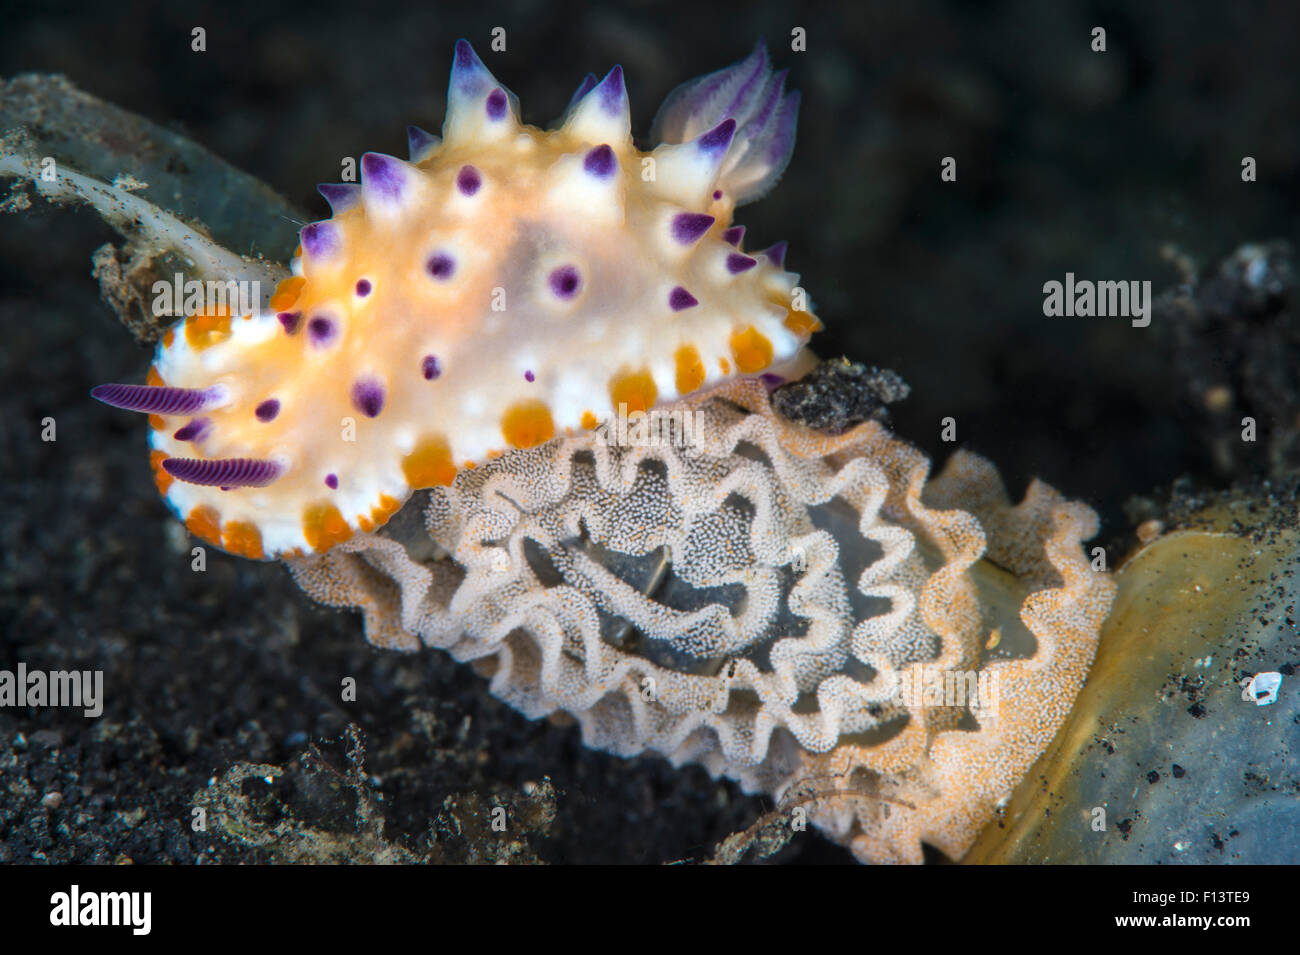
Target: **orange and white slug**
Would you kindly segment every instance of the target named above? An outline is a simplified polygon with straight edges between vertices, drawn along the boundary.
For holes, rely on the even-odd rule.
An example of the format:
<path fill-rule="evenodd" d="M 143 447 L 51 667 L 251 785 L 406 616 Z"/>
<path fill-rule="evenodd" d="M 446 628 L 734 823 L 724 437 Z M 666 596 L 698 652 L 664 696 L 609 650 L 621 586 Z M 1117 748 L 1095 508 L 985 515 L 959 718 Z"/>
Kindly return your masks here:
<path fill-rule="evenodd" d="M 735 206 L 759 197 L 779 179 L 793 148 L 798 96 L 784 93 L 784 73 L 773 73 L 761 45 L 742 63 L 685 84 L 669 97 L 654 124 L 659 147 L 643 153 L 633 145 L 622 68 L 584 80 L 556 129 L 545 131 L 519 123 L 517 103 L 463 40 L 456 44 L 442 139 L 410 128 L 411 161 L 371 152 L 361 158 L 361 184 L 322 185 L 334 216 L 303 228 L 300 253 L 264 313 L 190 316 L 164 334 L 146 385 L 103 385 L 91 393 L 109 404 L 150 414 L 153 467 L 160 492 L 193 533 L 234 553 L 257 558 L 315 553 L 384 523 L 417 488 L 449 483 L 458 471 L 495 455 L 656 405 L 739 376 L 767 372 L 795 358 L 819 323 L 783 265 L 784 242 L 753 255 L 742 250 L 743 227 L 731 226 Z"/>

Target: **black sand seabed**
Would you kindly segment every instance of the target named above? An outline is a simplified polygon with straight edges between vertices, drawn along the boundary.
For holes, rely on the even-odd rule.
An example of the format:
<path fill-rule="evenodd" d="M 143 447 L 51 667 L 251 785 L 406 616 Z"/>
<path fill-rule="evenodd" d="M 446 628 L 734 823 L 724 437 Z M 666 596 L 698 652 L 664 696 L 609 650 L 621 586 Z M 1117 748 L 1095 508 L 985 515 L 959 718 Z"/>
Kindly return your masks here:
<path fill-rule="evenodd" d="M 447 11 L 427 4 L 387 4 L 382 18 L 339 4 L 291 18 L 256 4 L 117 6 L 111 12 L 9 13 L 0 46 L 0 75 L 63 71 L 82 89 L 183 132 L 323 217 L 313 184 L 337 179 L 339 157 L 373 150 L 402 154 L 406 123 L 438 127 L 452 42 L 462 34 L 486 51 L 492 26 L 506 27 L 510 51 L 484 59 L 520 97 L 526 121 L 544 124 L 561 111 L 582 73 L 624 64 L 640 137 L 663 96 L 678 82 L 737 60 L 762 35 L 804 96 L 795 159 L 775 193 L 739 214 L 756 248 L 783 237 L 827 327 L 816 347 L 900 372 L 913 394 L 893 411 L 896 430 L 943 461 L 938 420 L 956 416 L 959 443 L 997 461 L 1014 496 L 1036 475 L 1103 514 L 1102 540 L 1117 558 L 1131 538 L 1124 503 L 1183 476 L 1212 487 L 1267 471 L 1261 460 L 1215 464 L 1168 328 L 1133 329 L 1122 319 L 1045 319 L 1041 285 L 1064 276 L 1151 280 L 1157 291 L 1180 280 L 1160 250 L 1171 245 L 1207 266 L 1246 241 L 1297 237 L 1300 89 L 1293 83 L 1300 11 L 1289 5 L 1018 3 L 793 12 L 782 4 L 757 4 L 725 16 L 699 6 L 502 4 Z M 396 655 L 366 645 L 358 616 L 316 608 L 281 568 L 210 554 L 206 574 L 191 573 L 187 539 L 157 499 L 148 471 L 143 424 L 90 401 L 92 384 L 138 378 L 148 358 L 114 319 L 89 275 L 89 254 L 113 235 L 89 213 L 42 209 L 0 220 L 1 465 L 0 666 L 105 670 L 106 710 L 96 721 L 62 710 L 0 710 L 0 862 L 178 862 L 321 858 L 538 859 L 555 862 L 658 861 L 707 856 L 717 841 L 754 821 L 766 806 L 697 769 L 675 770 L 655 757 L 624 761 L 582 748 L 576 730 L 529 722 L 487 695 L 482 679 L 440 654 Z M 254 797 L 223 835 L 190 831 L 194 796 L 241 762 L 286 767 L 286 776 L 231 785 Z M 478 839 L 473 825 L 484 805 L 505 803 L 520 821 L 520 841 Z M 810 832 L 776 858 L 786 861 L 845 861 L 848 855 Z M 352 721 L 365 741 L 364 780 L 351 770 L 345 728 Z M 358 703 L 340 703 L 339 681 L 352 675 L 362 689 Z M 939 183 L 939 157 L 958 157 L 958 183 Z M 1108 53 L 1087 49 L 1092 26 L 1108 27 Z M 792 26 L 808 29 L 808 53 L 787 51 Z M 208 29 L 208 54 L 189 52 L 192 26 Z M 1257 157 L 1260 181 L 1241 183 L 1242 156 Z M 377 837 L 369 802 L 380 792 L 386 831 Z M 58 441 L 39 440 L 44 417 L 57 420 Z"/>

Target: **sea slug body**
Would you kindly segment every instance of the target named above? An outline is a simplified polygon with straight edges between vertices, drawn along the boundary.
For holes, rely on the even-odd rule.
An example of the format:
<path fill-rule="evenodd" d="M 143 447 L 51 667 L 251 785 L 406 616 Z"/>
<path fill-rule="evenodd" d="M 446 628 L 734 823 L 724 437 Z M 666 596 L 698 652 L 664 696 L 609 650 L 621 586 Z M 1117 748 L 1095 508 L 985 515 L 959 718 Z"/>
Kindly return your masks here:
<path fill-rule="evenodd" d="M 361 183 L 321 185 L 334 216 L 304 227 L 292 272 L 260 313 L 191 315 L 164 334 L 146 385 L 102 385 L 91 393 L 109 404 L 150 414 L 153 471 L 159 491 L 194 534 L 235 553 L 256 559 L 317 553 L 385 523 L 416 488 L 449 484 L 458 473 L 514 449 L 525 448 L 746 376 L 769 372 L 796 358 L 818 323 L 794 274 L 784 271 L 785 244 L 747 252 L 733 210 L 771 189 L 791 157 L 798 106 L 760 44 L 745 61 L 679 87 L 663 105 L 653 131 L 662 145 L 643 153 L 632 144 L 629 103 L 621 68 L 585 79 L 556 128 L 546 131 L 520 124 L 518 104 L 463 40 L 456 44 L 442 138 L 410 128 L 410 161 L 370 152 L 361 157 Z"/>

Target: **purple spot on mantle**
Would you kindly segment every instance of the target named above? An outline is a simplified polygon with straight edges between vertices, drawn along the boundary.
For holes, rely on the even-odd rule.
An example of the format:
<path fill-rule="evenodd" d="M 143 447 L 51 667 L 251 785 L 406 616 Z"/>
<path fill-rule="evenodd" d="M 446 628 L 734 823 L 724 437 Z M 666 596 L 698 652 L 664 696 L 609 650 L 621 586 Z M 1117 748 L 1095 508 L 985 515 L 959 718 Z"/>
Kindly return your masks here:
<path fill-rule="evenodd" d="M 559 297 L 565 299 L 572 298 L 579 291 L 581 284 L 581 277 L 576 267 L 566 265 L 554 269 L 550 274 L 548 280 L 552 292 Z"/>
<path fill-rule="evenodd" d="M 338 478 L 336 474 L 330 473 L 325 477 L 324 482 L 326 486 L 332 489 L 337 489 L 338 485 Z"/>
<path fill-rule="evenodd" d="M 336 322 L 331 318 L 323 316 L 317 316 L 310 319 L 307 326 L 307 332 L 312 344 L 318 347 L 323 347 L 332 343 L 338 335 L 338 327 Z"/>
<path fill-rule="evenodd" d="M 669 297 L 669 305 L 674 311 L 678 311 L 698 305 L 698 300 L 682 286 L 676 286 L 671 291 Z"/>
<path fill-rule="evenodd" d="M 732 253 L 727 255 L 726 264 L 728 272 L 732 274 L 737 274 L 748 270 L 752 268 L 757 264 L 757 260 L 751 257 L 738 253 Z"/>
<path fill-rule="evenodd" d="M 406 173 L 401 162 L 393 157 L 377 153 L 367 153 L 362 156 L 361 166 L 363 192 L 376 194 L 387 200 L 395 201 L 400 199 L 406 182 Z"/>
<path fill-rule="evenodd" d="M 354 407 L 368 417 L 375 418 L 382 411 L 385 399 L 385 391 L 381 382 L 371 377 L 359 378 L 353 385 L 351 391 L 351 400 Z"/>
<path fill-rule="evenodd" d="M 264 401 L 257 405 L 255 411 L 255 415 L 260 422 L 268 422 L 277 417 L 280 410 L 280 403 L 278 399 L 272 398 Z"/>
<path fill-rule="evenodd" d="M 531 383 L 535 381 L 535 377 L 534 373 L 530 370 L 526 370 L 524 376 L 526 380 Z"/>
<path fill-rule="evenodd" d="M 696 213 L 679 213 L 672 218 L 671 229 L 673 237 L 678 243 L 686 245 L 692 244 L 700 239 L 716 221 L 714 216 Z"/>
<path fill-rule="evenodd" d="M 199 418 L 191 421 L 176 431 L 173 436 L 177 441 L 198 441 L 207 433 L 211 423 L 209 419 Z"/>
<path fill-rule="evenodd" d="M 359 296 L 364 297 L 369 295 L 372 289 L 372 285 L 369 280 L 364 278 L 358 280 L 355 287 L 356 294 Z"/>
<path fill-rule="evenodd" d="M 277 319 L 284 328 L 287 334 L 293 335 L 297 329 L 302 316 L 301 312 L 281 312 L 277 314 Z"/>
<path fill-rule="evenodd" d="M 422 359 L 421 366 L 422 374 L 426 380 L 433 380 L 439 377 L 441 373 L 441 369 L 437 357 L 431 354 L 426 356 Z"/>
<path fill-rule="evenodd" d="M 600 178 L 606 178 L 613 174 L 616 167 L 616 160 L 612 148 L 608 145 L 600 145 L 590 150 L 584 158 L 583 167 L 586 172 Z"/>
<path fill-rule="evenodd" d="M 745 226 L 734 226 L 723 231 L 722 236 L 723 241 L 737 248 L 739 248 L 745 232 Z"/>
<path fill-rule="evenodd" d="M 713 191 L 713 199 L 716 201 L 721 200 L 723 196 L 723 193 L 721 189 Z"/>
<path fill-rule="evenodd" d="M 479 171 L 472 165 L 467 164 L 461 167 L 457 175 L 456 184 L 458 189 L 463 195 L 472 196 L 478 191 L 481 185 L 481 177 Z"/>
<path fill-rule="evenodd" d="M 497 121 L 501 120 L 506 115 L 507 107 L 507 97 L 505 93 L 501 88 L 497 88 L 488 95 L 485 105 L 487 115 L 490 120 Z"/>
<path fill-rule="evenodd" d="M 449 279 L 455 271 L 455 261 L 450 255 L 443 253 L 437 253 L 429 258 L 426 264 L 426 268 L 430 275 L 442 281 Z"/>

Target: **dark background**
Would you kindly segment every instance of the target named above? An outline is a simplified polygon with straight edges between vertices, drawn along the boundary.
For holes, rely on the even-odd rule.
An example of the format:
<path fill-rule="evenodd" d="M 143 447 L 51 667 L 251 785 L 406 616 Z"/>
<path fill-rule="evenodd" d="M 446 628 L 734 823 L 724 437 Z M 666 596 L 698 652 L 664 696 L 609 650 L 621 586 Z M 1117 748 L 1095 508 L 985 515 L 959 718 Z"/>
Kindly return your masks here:
<path fill-rule="evenodd" d="M 1217 483 L 1165 330 L 1113 318 L 1044 318 L 1041 285 L 1052 278 L 1150 279 L 1157 293 L 1179 279 L 1160 251 L 1171 246 L 1208 266 L 1247 240 L 1296 237 L 1300 156 L 1300 4 L 1018 2 L 784 5 L 524 3 L 388 3 L 372 8 L 321 2 L 291 13 L 268 3 L 9 5 L 0 37 L 0 75 L 61 71 L 82 89 L 182 132 L 268 183 L 317 218 L 328 214 L 313 185 L 338 179 L 339 159 L 371 150 L 404 155 L 406 123 L 439 129 L 453 41 L 468 37 L 495 75 L 519 95 L 525 121 L 544 126 L 562 111 L 583 73 L 624 65 L 639 143 L 671 87 L 742 58 L 760 36 L 803 95 L 797 147 L 784 181 L 767 198 L 738 212 L 754 248 L 782 238 L 826 326 L 814 348 L 897 370 L 914 388 L 895 414 L 895 429 L 942 461 L 939 419 L 956 417 L 959 444 L 994 459 L 1016 498 L 1034 475 L 1099 509 L 1106 544 L 1129 534 L 1123 503 L 1185 475 L 1201 486 Z M 0 219 L 0 319 L 2 323 L 0 667 L 104 667 L 111 701 L 103 721 L 85 721 L 51 710 L 0 713 L 0 861 L 258 859 L 267 855 L 188 832 L 189 797 L 236 759 L 284 764 L 355 719 L 371 740 L 368 766 L 385 795 L 390 836 L 416 844 L 447 793 L 515 787 L 548 773 L 560 791 L 558 817 L 537 853 L 550 861 L 661 861 L 695 855 L 756 817 L 762 806 L 697 770 L 675 771 L 653 757 L 627 762 L 582 749 L 575 730 L 531 724 L 488 697 L 479 678 L 437 654 L 403 657 L 366 647 L 358 618 L 312 607 L 280 568 L 211 554 L 208 574 L 191 574 L 186 551 L 149 480 L 142 424 L 87 400 L 92 384 L 140 378 L 148 360 L 99 299 L 88 256 L 113 234 L 89 213 L 39 209 Z M 782 857 L 810 861 L 847 857 L 810 835 Z M 337 702 L 339 674 L 356 676 L 367 689 L 358 705 Z M 50 414 L 60 423 L 57 445 L 39 443 L 39 420 Z M 957 157 L 958 182 L 939 182 L 940 157 Z M 1259 182 L 1241 182 L 1240 160 L 1257 158 Z M 807 29 L 807 53 L 789 51 L 792 27 Z M 490 51 L 492 27 L 507 29 L 508 53 Z M 1089 50 L 1093 26 L 1107 28 L 1107 53 Z M 192 27 L 207 29 L 207 53 L 190 52 Z M 43 794 L 58 790 L 61 808 L 41 808 Z"/>

